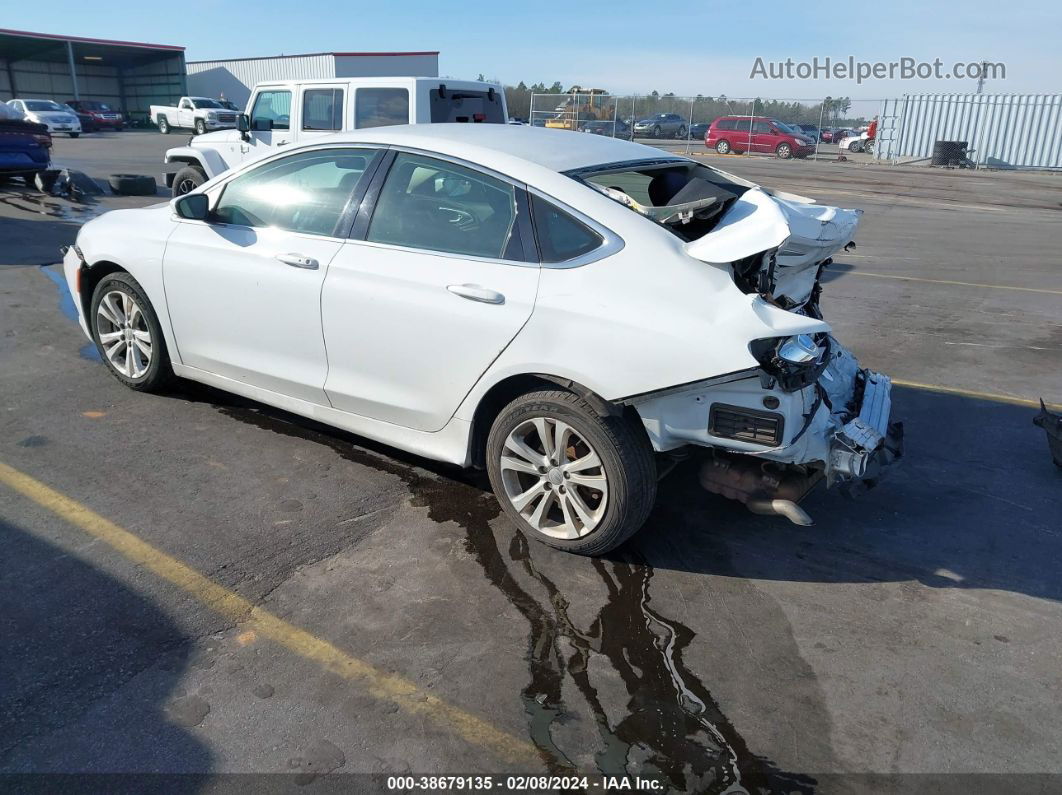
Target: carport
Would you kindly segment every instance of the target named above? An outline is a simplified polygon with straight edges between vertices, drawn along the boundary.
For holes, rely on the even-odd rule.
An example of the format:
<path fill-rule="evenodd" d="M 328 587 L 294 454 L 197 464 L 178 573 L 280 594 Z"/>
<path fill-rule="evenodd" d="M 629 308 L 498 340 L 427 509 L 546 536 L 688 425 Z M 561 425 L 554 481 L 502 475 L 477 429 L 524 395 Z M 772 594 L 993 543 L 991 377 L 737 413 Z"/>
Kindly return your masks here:
<path fill-rule="evenodd" d="M 150 104 L 175 104 L 186 91 L 184 47 L 179 46 L 108 40 L 0 29 L 0 101 L 18 97 L 43 98 L 63 102 L 72 99 L 99 100 L 118 107 L 133 121 L 146 121 Z"/>

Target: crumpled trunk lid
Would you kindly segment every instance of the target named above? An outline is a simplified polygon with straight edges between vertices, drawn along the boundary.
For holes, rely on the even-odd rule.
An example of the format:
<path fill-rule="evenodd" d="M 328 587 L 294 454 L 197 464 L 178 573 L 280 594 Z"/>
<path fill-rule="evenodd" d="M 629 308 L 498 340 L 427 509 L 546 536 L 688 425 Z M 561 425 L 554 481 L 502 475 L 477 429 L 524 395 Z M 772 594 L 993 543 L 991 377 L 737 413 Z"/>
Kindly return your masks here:
<path fill-rule="evenodd" d="M 686 244 L 686 250 L 694 258 L 717 265 L 733 265 L 739 285 L 787 308 L 802 306 L 813 296 L 820 272 L 820 264 L 850 242 L 863 211 L 817 204 L 804 197 L 753 187 L 740 196 L 727 210 L 710 232 Z"/>

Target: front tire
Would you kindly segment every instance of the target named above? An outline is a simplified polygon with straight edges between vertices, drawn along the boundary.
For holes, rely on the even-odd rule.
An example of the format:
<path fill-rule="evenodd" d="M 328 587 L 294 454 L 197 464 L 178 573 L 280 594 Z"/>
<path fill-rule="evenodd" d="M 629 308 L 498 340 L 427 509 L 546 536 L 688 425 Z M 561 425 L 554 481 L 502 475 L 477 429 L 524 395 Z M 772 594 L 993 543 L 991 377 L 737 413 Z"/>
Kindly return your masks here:
<path fill-rule="evenodd" d="M 683 125 L 678 129 L 676 134 L 676 138 L 681 140 L 687 138 L 688 132 L 687 128 Z"/>
<path fill-rule="evenodd" d="M 780 143 L 776 149 L 776 154 L 779 159 L 790 159 L 792 156 L 792 151 L 791 146 L 787 143 Z"/>
<path fill-rule="evenodd" d="M 172 193 L 173 197 L 177 197 L 193 191 L 208 180 L 204 171 L 196 166 L 189 165 L 180 169 L 175 175 L 172 186 Z"/>
<path fill-rule="evenodd" d="M 656 496 L 656 468 L 652 449 L 641 425 L 623 416 L 601 416 L 584 398 L 560 390 L 531 392 L 514 399 L 495 419 L 488 437 L 486 457 L 488 472 L 494 492 L 507 515 L 524 532 L 555 548 L 583 555 L 602 555 L 623 543 L 645 523 Z"/>
<path fill-rule="evenodd" d="M 94 291 L 90 307 L 90 320 L 93 338 L 101 357 L 110 371 L 121 383 L 136 391 L 157 392 L 164 388 L 174 377 L 158 318 L 139 283 L 129 273 L 117 272 L 103 278 Z"/>
<path fill-rule="evenodd" d="M 71 139 L 75 139 L 80 136 L 80 132 L 72 132 L 68 134 Z"/>
<path fill-rule="evenodd" d="M 196 135 L 202 135 L 206 133 L 205 123 L 200 119 L 195 121 L 194 129 Z"/>

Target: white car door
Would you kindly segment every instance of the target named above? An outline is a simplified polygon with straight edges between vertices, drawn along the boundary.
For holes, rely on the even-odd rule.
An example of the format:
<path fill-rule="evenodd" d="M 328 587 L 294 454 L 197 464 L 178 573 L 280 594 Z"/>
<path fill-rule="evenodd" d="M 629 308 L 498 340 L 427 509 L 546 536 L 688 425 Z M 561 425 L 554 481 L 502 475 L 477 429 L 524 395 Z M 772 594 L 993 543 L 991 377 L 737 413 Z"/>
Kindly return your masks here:
<path fill-rule="evenodd" d="M 287 88 L 271 88 L 260 90 L 256 95 L 251 108 L 249 140 L 240 148 L 243 160 L 266 153 L 276 148 L 289 145 L 292 141 L 292 91 Z"/>
<path fill-rule="evenodd" d="M 299 140 L 304 143 L 312 141 L 312 139 L 335 133 L 344 129 L 346 91 L 342 85 L 328 86 L 316 84 L 301 89 L 299 122 L 298 129 Z"/>
<path fill-rule="evenodd" d="M 193 105 L 189 99 L 182 99 L 179 104 L 178 109 L 178 125 L 183 128 L 192 128 L 194 125 L 194 119 L 195 113 Z"/>
<path fill-rule="evenodd" d="M 181 361 L 186 365 L 298 399 L 328 406 L 323 390 L 328 366 L 322 334 L 320 308 L 321 286 L 330 262 L 341 246 L 350 222 L 348 203 L 377 154 L 376 149 L 337 147 L 311 150 L 269 160 L 222 185 L 207 221 L 179 220 L 167 243 L 163 267 L 168 311 Z"/>
<path fill-rule="evenodd" d="M 379 191 L 371 219 L 358 215 L 351 241 L 345 243 L 329 268 L 322 296 L 322 319 L 330 370 L 324 389 L 335 408 L 410 428 L 435 432 L 446 425 L 472 386 L 521 329 L 533 311 L 540 271 L 536 258 L 523 187 L 491 175 L 441 159 L 398 152 Z"/>

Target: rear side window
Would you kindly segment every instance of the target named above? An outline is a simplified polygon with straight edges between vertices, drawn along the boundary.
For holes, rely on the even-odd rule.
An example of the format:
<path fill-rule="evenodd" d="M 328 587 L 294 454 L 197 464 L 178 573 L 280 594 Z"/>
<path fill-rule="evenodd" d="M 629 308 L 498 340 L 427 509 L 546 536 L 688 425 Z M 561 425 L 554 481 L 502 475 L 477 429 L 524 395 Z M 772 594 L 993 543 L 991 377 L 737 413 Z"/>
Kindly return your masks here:
<path fill-rule="evenodd" d="M 730 131 L 735 129 L 735 121 L 731 119 L 724 119 L 719 121 L 716 125 L 716 129 L 726 131 Z"/>
<path fill-rule="evenodd" d="M 506 121 L 502 108 L 502 101 L 499 93 L 485 91 L 459 91 L 451 89 L 432 89 L 430 93 L 430 101 L 431 123 L 457 122 L 462 123 L 505 123 Z"/>
<path fill-rule="evenodd" d="M 603 243 L 603 238 L 596 232 L 550 202 L 532 193 L 531 202 L 535 227 L 542 263 L 559 263 L 574 259 L 592 251 Z"/>
<path fill-rule="evenodd" d="M 390 169 L 376 205 L 367 234 L 368 241 L 420 249 L 499 259 L 522 260 L 522 255 L 516 230 L 515 186 L 489 175 L 449 162 L 407 153 L 399 153 Z"/>
<path fill-rule="evenodd" d="M 313 131 L 321 130 L 328 131 L 337 131 L 342 129 L 343 90 L 336 88 L 308 89 L 303 92 L 303 104 L 302 129 Z"/>
<path fill-rule="evenodd" d="M 290 129 L 291 91 L 262 91 L 257 96 L 251 114 L 251 125 L 253 130 L 266 130 L 270 129 L 285 130 Z"/>
<path fill-rule="evenodd" d="M 357 88 L 355 95 L 355 128 L 360 129 L 391 125 L 409 124 L 409 91 L 404 88 Z"/>

